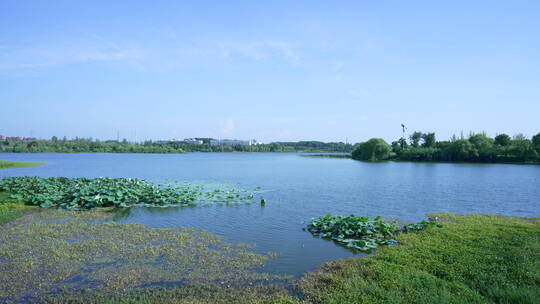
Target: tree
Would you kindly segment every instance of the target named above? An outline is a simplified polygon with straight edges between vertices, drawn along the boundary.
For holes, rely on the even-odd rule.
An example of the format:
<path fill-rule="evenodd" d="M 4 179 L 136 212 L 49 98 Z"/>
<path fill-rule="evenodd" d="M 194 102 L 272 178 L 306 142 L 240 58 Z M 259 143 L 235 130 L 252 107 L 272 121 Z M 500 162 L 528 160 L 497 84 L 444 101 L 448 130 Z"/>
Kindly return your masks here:
<path fill-rule="evenodd" d="M 416 147 L 418 147 L 423 134 L 420 132 L 416 131 L 410 136 L 411 146 Z"/>
<path fill-rule="evenodd" d="M 504 134 L 500 134 L 495 137 L 495 145 L 500 146 L 506 146 L 510 145 L 511 141 L 511 139 L 509 135 L 502 133 Z"/>
<path fill-rule="evenodd" d="M 422 146 L 425 147 L 433 147 L 437 144 L 436 143 L 435 133 L 423 133 L 422 136 L 423 142 Z"/>
<path fill-rule="evenodd" d="M 448 149 L 449 155 L 452 161 L 465 161 L 473 159 L 477 157 L 477 152 L 474 148 L 470 141 L 462 139 L 460 139 L 451 143 Z"/>
<path fill-rule="evenodd" d="M 495 152 L 493 146 L 494 140 L 488 137 L 484 134 L 476 134 L 469 137 L 469 141 L 474 147 L 477 153 L 478 160 L 482 161 L 487 162 L 493 161 L 495 157 Z"/>
<path fill-rule="evenodd" d="M 520 136 L 518 139 L 513 139 L 510 148 L 510 152 L 513 157 L 518 161 L 524 161 L 536 159 L 538 155 L 534 149 L 531 141 L 527 139 L 523 139 L 522 140 Z"/>
<path fill-rule="evenodd" d="M 532 137 L 532 143 L 535 150 L 540 154 L 540 132 Z"/>
<path fill-rule="evenodd" d="M 372 138 L 366 142 L 360 143 L 355 149 L 352 153 L 352 158 L 357 160 L 361 160 L 376 161 L 388 159 L 391 155 L 391 149 L 387 142 L 380 138 Z"/>
<path fill-rule="evenodd" d="M 407 147 L 408 145 L 406 139 L 403 137 L 401 137 L 398 141 L 399 144 L 402 149 L 408 148 Z"/>

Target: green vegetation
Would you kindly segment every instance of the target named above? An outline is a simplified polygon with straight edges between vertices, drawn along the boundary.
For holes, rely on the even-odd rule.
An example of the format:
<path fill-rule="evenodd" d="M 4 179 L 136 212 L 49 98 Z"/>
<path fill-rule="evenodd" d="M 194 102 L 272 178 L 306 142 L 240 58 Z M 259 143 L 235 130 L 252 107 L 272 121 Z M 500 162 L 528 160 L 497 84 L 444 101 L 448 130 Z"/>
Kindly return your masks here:
<path fill-rule="evenodd" d="M 254 286 L 228 287 L 208 285 L 204 286 L 195 286 L 164 288 L 146 288 L 143 292 L 142 290 L 128 291 L 120 294 L 106 295 L 98 294 L 87 297 L 81 296 L 50 297 L 44 302 L 50 304 L 80 303 L 89 304 L 232 304 L 296 304 L 307 303 L 291 297 L 285 288 L 281 285 L 272 284 L 264 285 L 260 284 Z"/>
<path fill-rule="evenodd" d="M 161 185 L 142 180 L 127 178 L 73 178 L 7 177 L 0 180 L 0 191 L 11 193 L 10 198 L 26 202 L 31 205 L 43 207 L 55 207 L 67 209 L 89 209 L 97 207 L 128 207 L 138 205 L 161 206 L 183 206 L 201 203 L 235 203 L 252 202 L 255 194 L 259 192 L 257 188 L 250 192 L 240 189 L 221 187 L 212 187 L 196 184 L 173 184 Z"/>
<path fill-rule="evenodd" d="M 149 295 L 156 301 L 175 295 L 174 291 L 155 292 L 156 288 L 180 286 L 176 291 L 176 296 L 189 296 L 195 302 L 220 289 L 222 296 L 226 292 L 242 298 L 241 291 L 245 290 L 247 282 L 253 292 L 244 298 L 254 298 L 255 289 L 262 292 L 257 296 L 263 299 L 262 291 L 281 295 L 287 293 L 282 288 L 261 285 L 283 284 L 290 278 L 260 271 L 261 267 L 276 254 L 255 254 L 252 250 L 253 245 L 228 243 L 221 237 L 206 231 L 186 227 L 159 229 L 135 223 L 119 223 L 111 221 L 113 213 L 106 210 L 70 211 L 46 209 L 29 215 L 0 228 L 0 303 L 23 302 L 36 302 L 50 296 L 49 302 L 67 303 L 69 298 L 73 298 L 73 302 L 88 303 L 93 298 L 106 299 L 116 295 L 116 299 L 126 299 L 127 295 L 139 295 L 140 302 Z M 196 294 L 206 289 L 208 294 Z M 213 297 L 206 297 L 211 304 Z"/>
<path fill-rule="evenodd" d="M 227 243 L 224 239 L 206 231 L 190 228 L 157 229 L 134 223 L 125 224 L 112 221 L 114 214 L 110 209 L 95 209 L 87 211 L 70 211 L 46 209 L 16 220 L 0 229 L 0 302 L 8 303 L 22 301 L 58 303 L 353 303 L 536 303 L 540 295 L 540 218 L 518 218 L 488 215 L 468 215 L 434 214 L 444 225 L 444 229 L 436 229 L 429 221 L 406 226 L 402 230 L 416 232 L 396 235 L 397 246 L 383 246 L 369 256 L 328 262 L 296 283 L 298 297 L 293 296 L 287 288 L 290 281 L 287 277 L 261 272 L 260 267 L 276 254 L 257 255 L 251 251 L 252 245 Z M 383 225 L 382 231 L 392 231 L 388 226 Z"/>
<path fill-rule="evenodd" d="M 391 148 L 383 139 L 379 138 L 373 138 L 365 142 L 361 143 L 353 150 L 352 154 L 352 158 L 358 160 L 379 161 L 388 159 L 391 155 Z"/>
<path fill-rule="evenodd" d="M 308 226 L 308 230 L 312 233 L 321 237 L 331 239 L 344 244 L 348 247 L 364 251 L 370 251 L 382 245 L 395 243 L 395 239 L 399 232 L 407 232 L 423 230 L 428 227 L 437 225 L 434 220 L 427 221 L 423 221 L 406 225 L 401 229 L 394 223 L 385 222 L 381 217 L 372 218 L 352 215 L 344 217 L 329 215 L 318 217 L 313 219 Z"/>
<path fill-rule="evenodd" d="M 22 152 L 37 153 L 173 153 L 196 152 L 338 152 L 351 153 L 353 145 L 340 142 L 334 142 L 326 143 L 318 141 L 283 142 L 246 146 L 239 145 L 233 146 L 216 146 L 210 145 L 210 138 L 198 138 L 204 144 L 190 144 L 178 141 L 165 143 L 148 141 L 141 143 L 132 143 L 125 140 L 121 141 L 111 140 L 103 141 L 77 138 L 69 140 L 67 138 L 61 139 L 54 137 L 50 140 L 35 140 L 30 142 L 21 140 L 5 140 L 0 142 L 0 152 L 14 152 L 18 153 Z"/>
<path fill-rule="evenodd" d="M 352 153 L 352 158 L 358 160 L 366 160 L 370 161 L 387 160 L 449 162 L 470 162 L 493 163 L 540 163 L 540 133 L 529 139 L 520 134 L 512 138 L 505 134 L 498 135 L 494 138 L 490 138 L 483 134 L 470 134 L 468 138 L 458 138 L 454 136 L 450 141 L 436 141 L 435 133 L 414 132 L 409 138 L 409 142 L 403 137 L 389 145 L 383 139 L 373 138 L 366 142 L 356 145 Z"/>
<path fill-rule="evenodd" d="M 30 211 L 37 208 L 33 206 L 24 205 L 26 204 L 22 201 L 17 200 L 10 198 L 9 194 L 4 192 L 0 192 L 0 226 L 1 226 L 9 222 L 26 214 Z"/>
<path fill-rule="evenodd" d="M 540 296 L 540 224 L 540 218 L 528 219 L 486 215 L 462 215 L 436 214 L 444 223 L 444 229 L 429 228 L 415 233 L 400 234 L 397 239 L 401 246 L 387 246 L 379 248 L 375 254 L 366 257 L 343 260 L 326 263 L 317 271 L 309 274 L 300 281 L 299 285 L 305 299 L 313 303 L 516 303 L 536 303 Z"/>
<path fill-rule="evenodd" d="M 46 163 L 34 162 L 22 162 L 6 161 L 0 160 L 0 170 L 3 169 L 23 168 L 35 167 L 38 166 L 43 165 Z"/>
<path fill-rule="evenodd" d="M 468 138 L 463 137 L 458 138 L 454 136 L 450 141 L 435 141 L 435 133 L 430 133 L 414 132 L 410 137 L 409 143 L 403 138 L 392 143 L 392 149 L 395 154 L 394 159 L 411 161 L 441 161 L 464 162 L 504 162 L 527 163 L 540 162 L 540 133 L 532 137 L 531 140 L 520 134 L 512 138 L 505 134 L 499 134 L 495 138 L 491 138 L 483 134 L 470 134 Z"/>

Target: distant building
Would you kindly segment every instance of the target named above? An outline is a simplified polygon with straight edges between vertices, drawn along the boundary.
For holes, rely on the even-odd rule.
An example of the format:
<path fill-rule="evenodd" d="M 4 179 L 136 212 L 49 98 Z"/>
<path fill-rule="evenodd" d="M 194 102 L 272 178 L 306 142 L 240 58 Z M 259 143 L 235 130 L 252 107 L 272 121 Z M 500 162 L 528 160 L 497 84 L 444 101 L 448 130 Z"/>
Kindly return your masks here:
<path fill-rule="evenodd" d="M 224 139 L 222 140 L 212 140 L 210 141 L 210 145 L 215 146 L 224 146 L 222 145 L 234 146 L 239 145 L 244 146 L 248 146 L 262 144 L 262 143 L 256 140 L 236 140 Z"/>
<path fill-rule="evenodd" d="M 190 144 L 203 144 L 203 142 L 204 141 L 193 138 L 188 138 L 183 140 L 183 143 Z"/>
<path fill-rule="evenodd" d="M 34 137 L 30 137 L 12 136 L 8 136 L 0 135 L 0 140 L 13 141 L 19 141 L 28 142 L 37 141 L 38 139 Z"/>
<path fill-rule="evenodd" d="M 238 140 L 224 139 L 220 140 L 214 139 L 209 139 L 209 144 L 213 146 L 223 146 L 225 145 L 230 146 L 234 146 L 238 145 L 245 146 L 258 145 L 263 143 L 254 139 L 250 140 Z M 187 138 L 182 140 L 174 139 L 170 139 L 166 140 L 166 139 L 157 140 L 156 143 L 164 143 L 179 142 L 183 143 L 188 144 L 200 145 L 206 143 L 202 139 L 192 138 Z"/>

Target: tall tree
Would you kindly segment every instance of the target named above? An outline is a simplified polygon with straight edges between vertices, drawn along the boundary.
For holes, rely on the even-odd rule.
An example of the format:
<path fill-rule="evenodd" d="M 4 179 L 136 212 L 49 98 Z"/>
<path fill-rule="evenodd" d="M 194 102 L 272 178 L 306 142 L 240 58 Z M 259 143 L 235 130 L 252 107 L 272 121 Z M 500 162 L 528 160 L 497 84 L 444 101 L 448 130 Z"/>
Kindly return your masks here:
<path fill-rule="evenodd" d="M 422 146 L 425 147 L 434 147 L 436 144 L 436 140 L 435 133 L 423 133 L 422 136 L 423 142 Z"/>
<path fill-rule="evenodd" d="M 506 146 L 510 145 L 511 141 L 511 139 L 509 135 L 502 133 L 504 134 L 500 134 L 495 137 L 495 144 L 499 146 Z"/>
<path fill-rule="evenodd" d="M 411 135 L 410 136 L 411 146 L 416 147 L 418 147 L 423 134 L 420 132 L 416 131 Z"/>
<path fill-rule="evenodd" d="M 532 143 L 535 150 L 540 154 L 540 132 L 532 137 Z"/>

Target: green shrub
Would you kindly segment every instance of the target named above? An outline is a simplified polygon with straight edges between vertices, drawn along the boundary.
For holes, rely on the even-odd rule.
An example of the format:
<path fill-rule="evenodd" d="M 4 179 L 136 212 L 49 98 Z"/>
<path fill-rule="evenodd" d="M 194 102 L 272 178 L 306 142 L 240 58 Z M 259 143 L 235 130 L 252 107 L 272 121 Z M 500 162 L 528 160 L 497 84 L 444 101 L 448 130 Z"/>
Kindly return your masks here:
<path fill-rule="evenodd" d="M 352 158 L 357 160 L 378 161 L 388 159 L 392 155 L 391 148 L 383 139 L 379 138 L 373 138 L 365 142 L 361 143 L 353 150 L 352 154 Z"/>

